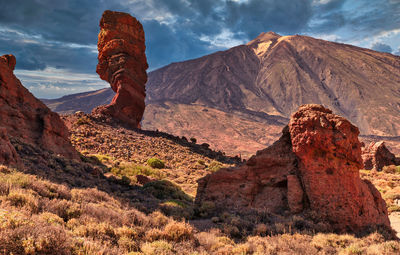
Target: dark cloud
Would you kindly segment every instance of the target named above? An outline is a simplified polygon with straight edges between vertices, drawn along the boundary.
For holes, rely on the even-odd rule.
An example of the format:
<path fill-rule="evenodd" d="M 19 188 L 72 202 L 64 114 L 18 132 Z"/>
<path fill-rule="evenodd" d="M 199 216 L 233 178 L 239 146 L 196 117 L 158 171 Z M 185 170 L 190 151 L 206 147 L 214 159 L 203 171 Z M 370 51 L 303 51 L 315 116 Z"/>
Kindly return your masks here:
<path fill-rule="evenodd" d="M 42 70 L 48 67 L 54 67 L 60 69 L 64 69 L 77 72 L 86 73 L 94 73 L 97 62 L 97 53 L 87 47 L 79 47 L 58 42 L 48 43 L 26 39 L 22 36 L 11 32 L 0 32 L 0 55 L 7 54 L 12 54 L 16 56 L 17 60 L 16 68 L 26 70 Z"/>
<path fill-rule="evenodd" d="M 146 53 L 148 61 L 150 64 L 150 69 L 158 68 L 173 62 L 181 61 L 188 58 L 188 56 L 193 57 L 199 57 L 210 52 L 208 48 L 212 46 L 209 43 L 198 40 L 196 37 L 188 32 L 179 32 L 174 31 L 168 26 L 155 21 L 149 21 L 144 23 L 144 28 L 146 32 L 146 44 L 147 48 Z"/>
<path fill-rule="evenodd" d="M 51 40 L 71 43 L 86 44 L 91 44 L 97 39 L 98 27 L 98 23 L 102 13 L 105 9 L 124 10 L 123 6 L 116 0 L 99 1 L 91 0 L 14 0 L 0 0 L 0 24 L 23 32 L 27 34 L 38 35 L 42 36 L 46 40 Z"/>
<path fill-rule="evenodd" d="M 318 4 L 313 7 L 313 16 L 312 20 L 316 23 L 311 22 L 308 26 L 308 31 L 316 33 L 325 33 L 334 31 L 346 25 L 346 19 L 344 11 L 343 6 L 346 2 L 346 0 L 333 0 L 322 4 Z"/>
<path fill-rule="evenodd" d="M 262 32 L 273 31 L 284 34 L 309 33 L 307 34 L 328 33 L 342 29 L 359 32 L 354 34 L 365 36 L 400 27 L 400 0 L 362 0 L 358 1 L 344 0 L 317 1 L 309 0 L 249 0 L 240 2 L 231 0 L 70 0 L 0 0 L 0 29 L 5 28 L 0 37 L 0 54 L 13 53 L 18 57 L 18 69 L 39 70 L 49 66 L 94 73 L 96 62 L 96 53 L 89 47 L 97 44 L 98 25 L 102 12 L 107 9 L 129 12 L 143 23 L 145 29 L 148 61 L 151 69 L 157 68 L 169 63 L 197 57 L 221 49 L 211 43 L 213 38 L 225 31 L 231 32 L 231 36 L 244 42 L 252 39 Z M 28 42 L 33 37 L 38 43 Z M 19 32 L 13 35 L 12 30 Z"/>
<path fill-rule="evenodd" d="M 311 1 L 305 0 L 296 0 L 298 1 L 284 0 L 277 1 L 269 0 L 250 0 L 243 3 L 228 1 L 226 10 L 227 14 L 226 25 L 233 31 L 238 34 L 244 34 L 248 37 L 245 39 L 252 39 L 262 32 L 273 31 L 280 33 L 287 34 L 299 33 L 305 28 L 312 15 Z"/>
<path fill-rule="evenodd" d="M 373 50 L 382 52 L 391 53 L 392 53 L 393 49 L 389 45 L 382 43 L 378 42 L 374 44 L 373 44 L 371 48 Z"/>

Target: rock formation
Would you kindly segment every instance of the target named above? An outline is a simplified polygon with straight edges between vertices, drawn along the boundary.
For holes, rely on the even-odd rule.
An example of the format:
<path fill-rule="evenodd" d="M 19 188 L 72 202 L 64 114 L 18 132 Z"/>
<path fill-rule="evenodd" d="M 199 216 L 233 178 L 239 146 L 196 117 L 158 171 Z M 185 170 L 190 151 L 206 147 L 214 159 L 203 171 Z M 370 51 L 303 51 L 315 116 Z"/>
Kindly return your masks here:
<path fill-rule="evenodd" d="M 108 115 L 115 118 L 136 128 L 140 128 L 140 124 L 145 108 L 145 85 L 147 81 L 147 77 L 146 70 L 148 66 L 145 54 L 145 40 L 143 27 L 137 20 L 128 14 L 119 12 L 105 11 L 101 19 L 100 24 L 101 29 L 98 38 L 98 49 L 99 53 L 98 58 L 97 72 L 100 76 L 100 78 L 110 83 L 111 87 L 116 94 L 109 105 L 96 108 L 92 113 L 99 114 Z"/>
<path fill-rule="evenodd" d="M 333 114 L 330 110 L 318 105 L 305 105 L 300 107 L 298 111 L 292 115 L 288 126 L 284 128 L 282 137 L 270 147 L 260 151 L 254 156 L 250 158 L 244 166 L 232 169 L 223 169 L 200 179 L 196 200 L 197 205 L 207 201 L 215 202 L 216 206 L 223 209 L 236 210 L 244 210 L 249 209 L 264 210 L 276 213 L 282 213 L 286 210 L 296 213 L 304 211 L 314 211 L 320 219 L 328 222 L 335 231 L 359 231 L 371 225 L 390 226 L 385 203 L 376 188 L 369 182 L 360 179 L 358 169 L 362 168 L 361 145 L 358 139 L 359 130 L 343 117 Z"/>
<path fill-rule="evenodd" d="M 37 146 L 68 158 L 79 159 L 79 155 L 75 150 L 70 143 L 68 135 L 68 130 L 58 115 L 45 106 L 42 102 L 34 97 L 21 83 L 15 76 L 13 72 L 16 62 L 14 55 L 5 55 L 0 58 L 0 139 L 1 143 L 0 150 L 0 163 L 10 164 L 15 163 L 19 160 L 16 152 L 10 141 L 13 138 L 32 145 Z"/>
<path fill-rule="evenodd" d="M 384 166 L 394 165 L 398 162 L 396 162 L 396 158 L 394 154 L 390 152 L 383 141 L 379 141 L 381 142 L 372 142 L 368 145 L 362 148 L 362 156 L 364 167 L 362 168 L 369 170 L 376 169 L 374 170 L 381 171 Z"/>
<path fill-rule="evenodd" d="M 7 132 L 5 128 L 0 128 L 0 164 L 11 165 L 16 165 L 19 163 L 20 159 L 14 147 L 11 143 L 8 137 Z"/>

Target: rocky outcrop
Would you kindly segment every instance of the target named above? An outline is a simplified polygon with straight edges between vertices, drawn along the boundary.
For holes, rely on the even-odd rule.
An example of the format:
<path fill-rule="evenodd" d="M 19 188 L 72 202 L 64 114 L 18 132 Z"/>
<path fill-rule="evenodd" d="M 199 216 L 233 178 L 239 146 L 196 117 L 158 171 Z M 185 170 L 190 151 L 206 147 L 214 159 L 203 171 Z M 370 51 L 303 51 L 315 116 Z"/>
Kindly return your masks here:
<path fill-rule="evenodd" d="M 14 55 L 5 55 L 0 58 L 0 137 L 1 143 L 0 154 L 0 163 L 12 164 L 18 161 L 18 156 L 10 142 L 11 138 L 18 139 L 22 142 L 37 146 L 68 158 L 79 159 L 79 155 L 70 143 L 68 130 L 58 115 L 45 106 L 42 102 L 34 97 L 21 83 L 15 76 L 13 72 L 16 62 Z"/>
<path fill-rule="evenodd" d="M 381 171 L 384 166 L 395 165 L 398 163 L 394 154 L 390 152 L 383 141 L 379 141 L 381 142 L 372 142 L 368 145 L 362 148 L 362 155 L 363 163 L 364 167 L 363 168 L 367 170 L 371 170 L 374 169 L 378 171 Z"/>
<path fill-rule="evenodd" d="M 147 81 L 147 77 L 146 70 L 148 66 L 145 54 L 145 40 L 143 27 L 137 20 L 128 14 L 119 12 L 105 11 L 101 19 L 100 24 L 101 29 L 98 38 L 98 49 L 99 53 L 98 58 L 97 72 L 100 76 L 100 78 L 110 83 L 111 87 L 116 94 L 110 104 L 106 106 L 101 106 L 93 110 L 93 114 L 101 114 L 110 116 L 130 125 L 136 128 L 140 128 L 140 124 L 145 108 L 145 85 Z"/>
<path fill-rule="evenodd" d="M 318 105 L 305 105 L 300 107 L 298 111 L 292 115 L 288 126 L 284 129 L 282 137 L 270 147 L 258 152 L 244 166 L 233 169 L 224 169 L 200 179 L 196 200 L 197 205 L 207 201 L 213 201 L 217 207 L 232 210 L 242 210 L 253 209 L 279 213 L 286 211 L 297 213 L 304 211 L 314 211 L 318 218 L 330 224 L 335 231 L 359 231 L 370 226 L 382 225 L 390 226 L 385 203 L 376 188 L 370 183 L 359 178 L 359 170 L 362 166 L 361 151 L 361 145 L 358 139 L 359 130 L 343 117 L 333 114 L 330 110 Z"/>

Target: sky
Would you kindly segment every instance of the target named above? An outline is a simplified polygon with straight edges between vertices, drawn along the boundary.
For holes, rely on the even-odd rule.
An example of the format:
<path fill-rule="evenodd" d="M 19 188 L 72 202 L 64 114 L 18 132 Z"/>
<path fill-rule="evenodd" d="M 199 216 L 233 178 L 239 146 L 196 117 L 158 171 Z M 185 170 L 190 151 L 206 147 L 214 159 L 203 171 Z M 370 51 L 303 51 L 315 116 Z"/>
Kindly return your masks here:
<path fill-rule="evenodd" d="M 14 54 L 17 59 L 15 74 L 34 95 L 40 98 L 56 98 L 64 95 L 99 89 L 109 85 L 98 77 L 95 71 L 97 63 L 97 37 L 99 30 L 99 21 L 104 10 L 110 10 L 126 12 L 137 18 L 144 26 L 146 41 L 146 53 L 150 71 L 172 63 L 195 58 L 248 42 L 263 32 L 273 31 L 282 35 L 301 34 L 332 41 L 351 44 L 384 52 L 400 55 L 400 0 L 0 0 L 0 55 Z"/>

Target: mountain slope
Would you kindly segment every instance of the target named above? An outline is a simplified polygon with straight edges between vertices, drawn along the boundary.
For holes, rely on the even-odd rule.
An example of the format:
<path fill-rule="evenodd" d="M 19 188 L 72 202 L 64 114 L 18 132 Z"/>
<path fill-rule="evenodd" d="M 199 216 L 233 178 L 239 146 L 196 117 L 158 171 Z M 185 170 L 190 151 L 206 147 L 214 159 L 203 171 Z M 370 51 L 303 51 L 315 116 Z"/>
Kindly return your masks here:
<path fill-rule="evenodd" d="M 208 142 L 215 148 L 224 150 L 230 153 L 253 154 L 255 150 L 263 148 L 270 141 L 261 141 L 268 133 L 272 140 L 279 136 L 279 129 L 284 126 L 291 114 L 300 104 L 313 103 L 321 104 L 331 109 L 336 113 L 349 119 L 360 128 L 361 134 L 368 135 L 396 137 L 400 135 L 400 57 L 353 46 L 325 41 L 305 36 L 283 36 L 270 32 L 261 35 L 247 44 L 196 59 L 178 63 L 174 63 L 150 73 L 147 85 L 147 106 L 142 125 L 145 129 L 157 129 L 179 135 L 194 136 L 201 142 Z M 210 116 L 203 110 L 206 108 L 218 112 L 215 116 Z M 223 137 L 228 125 L 234 131 L 227 137 Z M 237 148 L 233 145 L 241 142 L 247 144 L 246 148 Z M 244 133 L 239 126 L 245 122 L 249 131 Z M 227 121 L 222 117 L 226 114 L 234 116 Z M 193 135 L 193 127 L 198 127 L 198 133 Z M 198 115 L 197 121 L 193 119 L 193 115 Z M 99 94 L 105 94 L 106 89 Z"/>

